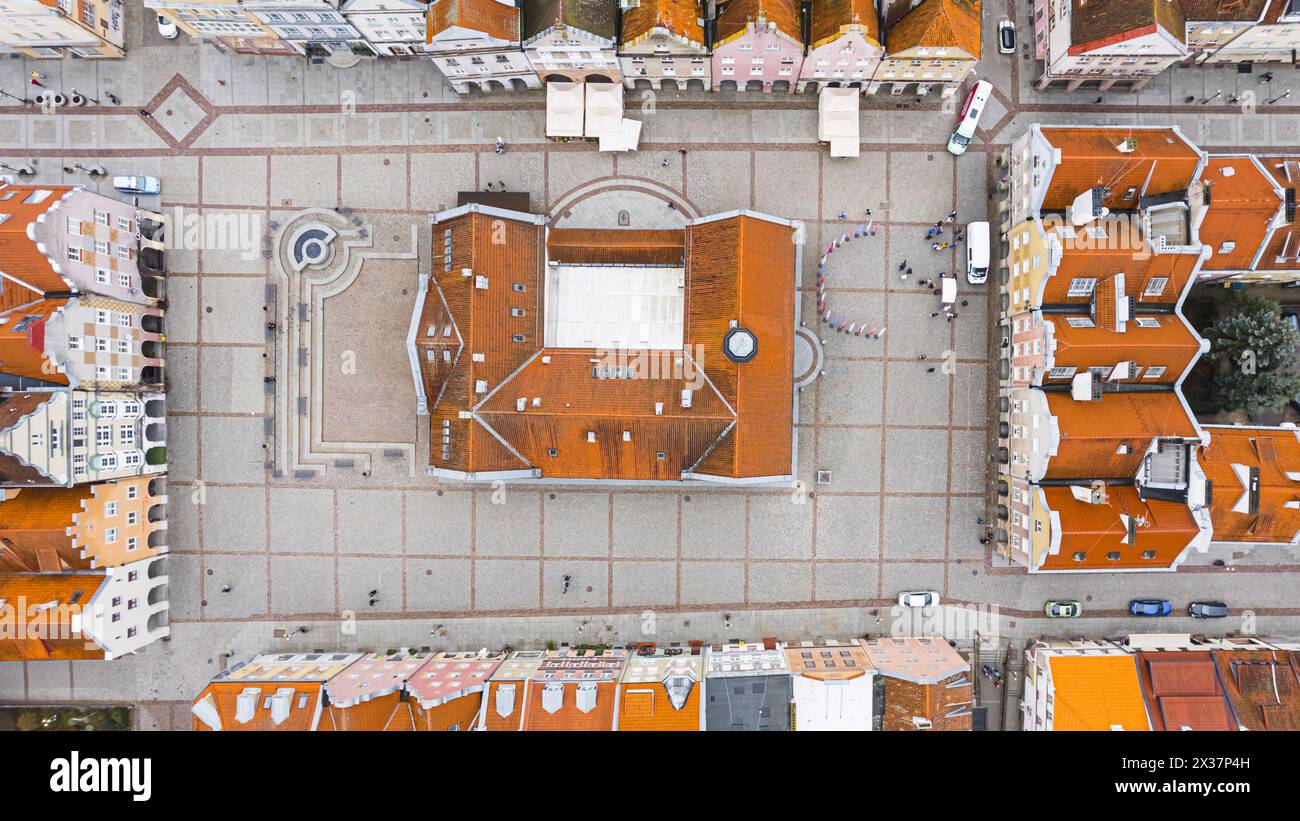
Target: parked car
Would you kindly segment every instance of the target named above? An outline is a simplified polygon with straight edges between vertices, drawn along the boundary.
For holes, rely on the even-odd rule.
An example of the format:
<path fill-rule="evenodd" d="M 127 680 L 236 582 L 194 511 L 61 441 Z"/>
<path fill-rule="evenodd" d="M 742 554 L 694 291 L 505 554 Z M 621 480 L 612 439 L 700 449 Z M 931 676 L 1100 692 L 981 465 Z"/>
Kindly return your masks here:
<path fill-rule="evenodd" d="M 973 138 L 981 116 L 993 89 L 991 83 L 980 79 L 972 88 L 959 114 L 959 124 L 952 134 L 947 145 L 947 151 L 958 156 L 964 154 Z"/>
<path fill-rule="evenodd" d="M 140 194 L 155 195 L 160 193 L 160 182 L 158 178 L 152 176 L 135 175 L 131 176 L 114 176 L 113 181 L 113 187 L 119 191 L 131 194 Z"/>
<path fill-rule="evenodd" d="M 966 234 L 967 264 L 967 280 L 970 285 L 982 285 L 987 279 L 990 260 L 990 227 L 988 222 L 974 222 L 968 224 Z"/>
<path fill-rule="evenodd" d="M 177 38 L 178 34 L 178 29 L 175 23 L 162 15 L 157 15 L 157 27 L 160 35 L 165 39 L 171 40 Z"/>
<path fill-rule="evenodd" d="M 1129 611 L 1132 616 L 1157 617 L 1168 616 L 1172 611 L 1172 606 L 1170 600 L 1134 600 L 1130 602 Z"/>
<path fill-rule="evenodd" d="M 1194 618 L 1225 618 L 1228 614 L 1228 609 L 1225 603 L 1219 602 L 1192 602 L 1188 608 L 1188 615 Z"/>
<path fill-rule="evenodd" d="M 1047 617 L 1052 618 L 1070 618 L 1077 617 L 1082 613 L 1081 603 L 1076 600 L 1051 600 L 1046 603 L 1044 610 Z"/>
<path fill-rule="evenodd" d="M 901 607 L 927 607 L 940 605 L 940 596 L 938 592 L 934 591 L 911 591 L 900 593 L 898 597 L 898 605 Z"/>
<path fill-rule="evenodd" d="M 999 52 L 1002 54 L 1014 54 L 1016 50 L 1016 31 L 1014 22 L 1009 19 L 1004 19 L 999 23 L 998 32 L 998 38 Z"/>

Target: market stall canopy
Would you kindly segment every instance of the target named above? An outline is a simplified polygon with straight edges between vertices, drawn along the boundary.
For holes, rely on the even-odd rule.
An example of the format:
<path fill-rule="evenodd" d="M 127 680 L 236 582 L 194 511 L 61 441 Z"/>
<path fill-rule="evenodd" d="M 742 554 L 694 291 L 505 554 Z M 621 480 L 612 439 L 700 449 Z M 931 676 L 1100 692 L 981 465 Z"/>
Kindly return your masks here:
<path fill-rule="evenodd" d="M 547 84 L 547 100 L 546 133 L 547 137 L 583 137 L 583 89 L 581 84 L 568 82 L 552 82 Z"/>
<path fill-rule="evenodd" d="M 641 121 L 624 118 L 621 121 L 621 127 L 618 131 L 610 130 L 603 131 L 600 138 L 600 151 L 635 151 L 639 144 L 639 138 L 642 125 Z"/>
<path fill-rule="evenodd" d="M 606 131 L 621 132 L 623 113 L 623 85 L 616 83 L 586 83 L 585 88 L 585 137 L 596 138 L 602 137 Z"/>
<path fill-rule="evenodd" d="M 948 305 L 955 304 L 957 296 L 957 278 L 945 276 L 941 278 L 941 288 L 942 304 Z"/>
<path fill-rule="evenodd" d="M 859 90 L 852 88 L 827 87 L 822 89 L 819 96 L 818 140 L 830 143 L 831 157 L 855 157 L 859 155 L 859 127 L 858 106 Z"/>

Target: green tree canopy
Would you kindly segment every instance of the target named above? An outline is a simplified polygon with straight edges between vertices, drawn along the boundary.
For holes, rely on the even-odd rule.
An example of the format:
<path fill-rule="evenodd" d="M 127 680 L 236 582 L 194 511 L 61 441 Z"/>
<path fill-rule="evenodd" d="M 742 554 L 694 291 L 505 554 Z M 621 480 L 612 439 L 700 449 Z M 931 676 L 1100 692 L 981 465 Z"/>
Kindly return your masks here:
<path fill-rule="evenodd" d="M 1207 382 L 1187 393 L 1198 412 L 1212 413 L 1224 410 L 1242 410 L 1250 413 L 1279 408 L 1300 393 L 1300 374 L 1296 369 L 1296 351 L 1300 336 L 1281 316 L 1278 302 L 1255 296 L 1235 296 L 1231 301 L 1231 313 L 1222 317 L 1201 332 L 1212 345 L 1204 363 L 1212 369 Z"/>

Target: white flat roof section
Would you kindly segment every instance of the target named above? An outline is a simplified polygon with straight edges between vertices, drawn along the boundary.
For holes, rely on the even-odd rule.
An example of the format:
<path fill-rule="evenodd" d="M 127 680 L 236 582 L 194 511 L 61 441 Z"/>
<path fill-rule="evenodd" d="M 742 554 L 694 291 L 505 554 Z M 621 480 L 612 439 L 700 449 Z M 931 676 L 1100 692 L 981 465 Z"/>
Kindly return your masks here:
<path fill-rule="evenodd" d="M 684 269 L 678 267 L 582 266 L 548 265 L 545 334 L 545 347 L 615 349 L 681 349 L 684 341 Z"/>
<path fill-rule="evenodd" d="M 859 118 L 858 114 L 859 94 L 858 89 L 829 87 L 822 90 L 819 96 L 819 140 L 831 144 L 831 157 L 856 157 L 859 153 Z"/>

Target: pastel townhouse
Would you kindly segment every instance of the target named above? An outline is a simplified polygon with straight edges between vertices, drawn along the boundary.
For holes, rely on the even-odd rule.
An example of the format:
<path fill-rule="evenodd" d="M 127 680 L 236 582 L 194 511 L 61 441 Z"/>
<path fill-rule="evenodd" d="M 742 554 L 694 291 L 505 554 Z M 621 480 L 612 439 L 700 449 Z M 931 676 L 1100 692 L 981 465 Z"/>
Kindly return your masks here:
<path fill-rule="evenodd" d="M 784 650 L 774 638 L 765 638 L 758 642 L 732 641 L 708 647 L 706 658 L 706 730 L 713 731 L 787 731 L 792 729 L 791 709 L 793 694 L 793 685 Z"/>
<path fill-rule="evenodd" d="M 1251 24 L 1247 15 L 1259 4 L 1258 0 L 1241 0 L 1242 9 L 1232 16 L 1241 18 L 1231 24 L 1240 29 L 1230 33 L 1228 41 L 1208 58 L 1207 63 L 1231 63 L 1294 64 L 1300 44 L 1300 0 L 1269 0 L 1261 16 Z M 1231 5 L 1232 0 L 1221 0 L 1226 5 Z"/>
<path fill-rule="evenodd" d="M 713 22 L 706 19 L 705 0 L 640 0 L 639 4 L 624 9 L 621 20 L 619 56 L 624 83 L 627 88 L 667 88 L 708 90 L 711 86 L 711 65 L 708 42 Z"/>
<path fill-rule="evenodd" d="M 1139 92 L 1168 67 L 1189 57 L 1185 19 L 1179 4 L 1170 0 L 1075 0 L 1068 2 L 1035 1 L 1035 55 L 1044 65 L 1036 86 L 1040 91 L 1058 83 L 1072 91 L 1086 84 L 1100 91 L 1106 91 L 1122 82 L 1130 92 Z"/>
<path fill-rule="evenodd" d="M 0 0 L 0 51 L 37 60 L 61 59 L 67 56 L 84 59 L 124 58 L 126 19 L 121 0 Z"/>
<path fill-rule="evenodd" d="M 174 23 L 180 32 L 192 38 L 211 43 L 220 51 L 239 54 L 293 56 L 298 53 L 292 46 L 285 42 L 267 25 L 245 7 L 244 0 L 145 0 L 145 8 Z"/>
<path fill-rule="evenodd" d="M 804 60 L 805 46 L 804 32 L 805 14 L 797 0 L 732 0 L 720 10 L 717 20 L 712 61 L 712 90 L 760 90 L 764 92 L 796 90 Z"/>
<path fill-rule="evenodd" d="M 879 18 L 872 0 L 813 0 L 811 8 L 811 26 L 808 51 L 800 72 L 798 91 L 817 90 L 826 87 L 850 87 L 868 90 L 884 53 L 880 40 Z"/>
<path fill-rule="evenodd" d="M 161 474 L 166 470 L 165 433 L 165 408 L 162 395 L 64 388 L 39 391 L 0 391 L 0 487 L 71 487 L 92 482 Z"/>
<path fill-rule="evenodd" d="M 167 552 L 166 506 L 167 502 L 165 477 L 153 476 L 110 481 L 68 488 L 0 489 L 0 573 L 97 570 L 161 556 Z"/>
<path fill-rule="evenodd" d="M 782 643 L 792 681 L 791 729 L 798 731 L 871 731 L 875 725 L 874 706 L 877 691 L 875 670 L 862 644 L 858 641 L 820 640 L 798 640 Z"/>
<path fill-rule="evenodd" d="M 895 0 L 888 5 L 885 23 L 884 54 L 876 71 L 872 91 L 887 84 L 891 94 L 901 94 L 911 87 L 921 97 L 938 85 L 944 98 L 953 95 L 974 69 L 981 56 L 981 6 L 978 0 L 924 0 L 910 7 L 905 0 Z"/>
<path fill-rule="evenodd" d="M 362 654 L 349 652 L 320 652 L 302 653 L 262 653 L 245 662 L 233 665 L 218 673 L 197 696 L 191 706 L 192 730 L 207 732 L 238 731 L 311 731 L 333 729 L 327 714 L 328 697 L 325 684 L 362 658 Z"/>
<path fill-rule="evenodd" d="M 424 50 L 457 93 L 534 89 L 541 87 L 541 81 L 520 44 L 520 13 L 511 0 L 433 0 L 428 7 Z"/>
<path fill-rule="evenodd" d="M 0 661 L 91 660 L 111 660 L 138 652 L 150 644 L 168 636 L 165 563 L 164 557 L 147 558 L 93 570 L 0 573 L 0 616 L 6 629 L 0 633 Z"/>
<path fill-rule="evenodd" d="M 472 730 L 485 705 L 484 698 L 490 680 L 498 667 L 506 658 L 505 653 L 491 653 L 484 649 L 477 651 L 458 651 L 438 653 L 420 668 L 407 682 L 408 698 L 407 702 L 415 729 L 436 732 Z"/>
<path fill-rule="evenodd" d="M 339 9 L 344 17 L 380 57 L 416 58 L 422 54 L 426 39 L 426 19 L 429 3 L 425 0 L 344 0 Z"/>
<path fill-rule="evenodd" d="M 394 651 L 366 654 L 330 678 L 324 686 L 326 696 L 321 729 L 340 731 L 410 731 L 415 729 L 407 687 L 410 679 L 437 654 L 427 651 L 400 649 Z"/>
<path fill-rule="evenodd" d="M 128 203 L 75 186 L 49 186 L 0 183 L 0 243 L 6 250 L 0 261 L 0 311 L 6 311 L 49 295 L 62 295 L 69 292 L 93 294 L 136 304 L 152 305 L 164 296 L 162 272 L 150 267 L 142 252 L 148 249 L 152 257 L 153 243 L 142 236 L 141 221 L 160 217 Z"/>
<path fill-rule="evenodd" d="M 622 678 L 617 727 L 621 731 L 686 731 L 697 732 L 705 729 L 705 709 L 704 648 L 701 643 L 693 642 L 687 647 L 676 644 L 657 646 L 653 643 L 638 644 L 629 659 Z"/>
<path fill-rule="evenodd" d="M 618 7 L 614 0 L 521 0 L 522 21 L 521 26 L 522 47 L 541 81 L 618 83 L 622 81 L 617 54 L 617 23 Z"/>
<path fill-rule="evenodd" d="M 162 313 L 160 309 L 96 296 L 76 296 L 38 301 L 0 313 L 0 383 L 23 389 L 42 386 L 128 390 L 162 390 L 164 379 L 162 343 Z"/>

